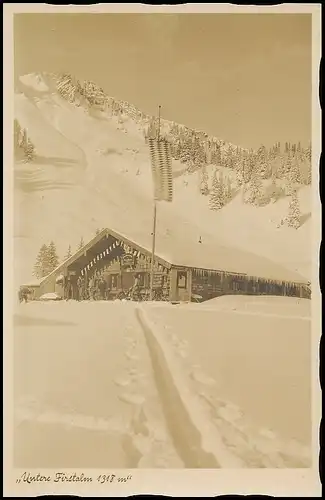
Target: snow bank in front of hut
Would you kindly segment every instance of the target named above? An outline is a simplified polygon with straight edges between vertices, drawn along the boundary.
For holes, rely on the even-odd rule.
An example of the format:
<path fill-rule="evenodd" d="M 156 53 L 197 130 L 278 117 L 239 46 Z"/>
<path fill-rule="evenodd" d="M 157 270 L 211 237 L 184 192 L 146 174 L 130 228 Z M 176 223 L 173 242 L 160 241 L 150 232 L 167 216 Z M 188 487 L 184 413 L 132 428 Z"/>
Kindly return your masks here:
<path fill-rule="evenodd" d="M 42 301 L 55 301 L 62 300 L 62 298 L 59 294 L 55 293 L 46 293 L 42 295 L 41 296 L 39 300 Z"/>
<path fill-rule="evenodd" d="M 311 300 L 294 297 L 266 296 L 231 295 L 230 295 L 225 295 L 208 300 L 199 305 L 200 307 L 205 309 L 220 310 L 230 310 L 242 312 L 250 312 L 262 314 L 271 314 L 302 317 L 311 317 Z"/>

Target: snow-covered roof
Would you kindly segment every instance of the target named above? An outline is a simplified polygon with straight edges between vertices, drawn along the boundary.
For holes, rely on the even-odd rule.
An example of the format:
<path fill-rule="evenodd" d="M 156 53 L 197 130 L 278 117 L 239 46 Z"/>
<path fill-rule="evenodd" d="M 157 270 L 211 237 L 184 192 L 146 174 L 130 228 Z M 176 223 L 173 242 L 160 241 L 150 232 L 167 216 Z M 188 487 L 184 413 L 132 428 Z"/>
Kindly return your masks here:
<path fill-rule="evenodd" d="M 187 242 L 182 239 L 182 235 L 177 239 L 174 237 L 170 239 L 170 245 L 158 237 L 156 252 L 159 256 L 174 265 L 184 266 L 201 269 L 226 271 L 230 273 L 244 274 L 271 280 L 281 281 L 306 282 L 306 279 L 299 274 L 288 269 L 266 258 L 235 248 L 228 247 L 210 240 L 203 237 L 202 242 L 196 241 Z"/>
<path fill-rule="evenodd" d="M 306 279 L 298 273 L 292 271 L 266 258 L 235 248 L 219 244 L 213 239 L 204 236 L 199 244 L 183 232 L 169 234 L 157 232 L 155 254 L 157 258 L 171 265 L 209 270 L 216 270 L 279 281 L 285 281 L 306 283 Z M 72 263 L 80 257 L 108 234 L 136 247 L 150 254 L 151 253 L 152 237 L 150 233 L 138 227 L 128 228 L 127 234 L 108 229 L 104 229 L 85 245 L 62 263 L 47 276 L 41 279 L 38 283 L 39 284 L 61 271 L 63 267 Z"/>

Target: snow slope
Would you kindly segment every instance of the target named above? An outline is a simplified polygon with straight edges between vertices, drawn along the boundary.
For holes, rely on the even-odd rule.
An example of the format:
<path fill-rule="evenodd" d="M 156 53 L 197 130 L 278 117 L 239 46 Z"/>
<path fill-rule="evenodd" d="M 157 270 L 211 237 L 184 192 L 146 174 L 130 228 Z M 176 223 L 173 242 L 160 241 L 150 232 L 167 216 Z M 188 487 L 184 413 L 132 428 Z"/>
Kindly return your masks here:
<path fill-rule="evenodd" d="M 53 75 L 37 74 L 22 77 L 16 90 L 15 103 L 15 115 L 35 145 L 37 154 L 34 164 L 15 164 L 15 235 L 16 277 L 17 283 L 30 279 L 37 252 L 42 244 L 54 239 L 62 259 L 70 243 L 74 250 L 82 235 L 85 241 L 90 239 L 98 227 L 110 227 L 132 238 L 140 234 L 145 247 L 151 247 L 152 205 L 152 183 L 149 157 L 140 126 L 127 116 L 120 120 L 110 114 L 74 105 L 61 98 L 56 89 Z M 248 267 L 255 269 L 260 254 L 308 277 L 310 262 L 309 242 L 310 220 L 306 217 L 306 223 L 297 231 L 282 227 L 277 229 L 277 224 L 286 211 L 287 200 L 281 200 L 272 206 L 256 209 L 242 204 L 240 195 L 218 213 L 209 211 L 207 198 L 199 195 L 197 174 L 174 177 L 175 196 L 172 204 L 159 204 L 157 252 L 160 246 L 165 258 L 185 264 L 186 255 L 191 265 L 196 257 L 200 236 L 202 241 L 200 252 L 207 255 L 207 262 L 215 264 L 217 257 L 221 268 L 232 253 L 231 261 L 236 264 L 245 258 L 228 247 L 239 248 L 248 252 L 245 257 Z M 301 191 L 301 199 L 305 200 L 303 209 L 308 215 L 308 187 Z M 173 165 L 175 172 L 181 173 L 185 168 L 176 160 Z M 260 261 L 259 268 L 272 268 L 272 263 Z M 197 265 L 205 266 L 201 261 Z"/>

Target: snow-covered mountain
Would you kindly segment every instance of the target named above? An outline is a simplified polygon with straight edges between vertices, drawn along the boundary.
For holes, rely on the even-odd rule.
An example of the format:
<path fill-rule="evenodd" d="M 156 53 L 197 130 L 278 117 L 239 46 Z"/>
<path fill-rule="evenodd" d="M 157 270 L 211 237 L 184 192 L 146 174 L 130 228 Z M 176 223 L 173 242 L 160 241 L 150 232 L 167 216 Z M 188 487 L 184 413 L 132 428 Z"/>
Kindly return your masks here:
<path fill-rule="evenodd" d="M 131 104 L 108 96 L 92 82 L 81 83 L 69 75 L 40 74 L 23 75 L 18 81 L 15 90 L 15 117 L 35 146 L 36 156 L 32 163 L 15 162 L 15 229 L 16 275 L 17 283 L 30 279 L 37 252 L 42 244 L 54 240 L 62 258 L 70 245 L 75 249 L 81 237 L 86 241 L 93 236 L 97 228 L 110 227 L 121 233 L 136 237 L 135 227 L 144 234 L 150 244 L 152 217 L 152 184 L 149 154 L 143 131 L 154 120 Z M 306 276 L 310 277 L 310 186 L 302 187 L 299 192 L 301 210 L 305 221 L 298 230 L 278 226 L 281 219 L 287 212 L 288 198 L 281 198 L 277 203 L 258 208 L 243 204 L 240 192 L 223 208 L 217 212 L 209 211 L 208 198 L 200 194 L 198 173 L 189 174 L 179 160 L 173 160 L 175 200 L 171 204 L 161 203 L 158 208 L 158 238 L 173 241 L 179 241 L 179 252 L 186 251 L 187 245 L 201 241 L 203 245 L 211 245 L 215 242 L 244 250 L 255 255 L 264 256 Z M 220 139 L 208 137 L 202 132 L 194 131 L 207 140 L 217 142 L 222 150 L 234 147 Z M 162 134 L 169 135 L 176 124 L 172 121 L 161 119 Z M 223 168 L 225 175 L 232 179 L 232 173 Z M 214 167 L 207 165 L 208 174 Z"/>

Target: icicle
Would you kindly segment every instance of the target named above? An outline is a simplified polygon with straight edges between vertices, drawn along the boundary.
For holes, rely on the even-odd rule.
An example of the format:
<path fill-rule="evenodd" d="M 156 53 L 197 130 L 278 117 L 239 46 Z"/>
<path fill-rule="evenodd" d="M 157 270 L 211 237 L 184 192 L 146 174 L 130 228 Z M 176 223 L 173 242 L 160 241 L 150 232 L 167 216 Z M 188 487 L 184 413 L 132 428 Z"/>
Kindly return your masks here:
<path fill-rule="evenodd" d="M 109 247 L 109 252 L 111 252 L 112 248 L 112 246 Z"/>
<path fill-rule="evenodd" d="M 88 272 L 90 269 L 90 265 L 88 263 L 87 268 Z"/>
<path fill-rule="evenodd" d="M 117 239 L 116 241 L 116 246 L 119 246 L 120 244 L 120 243 Z"/>
<path fill-rule="evenodd" d="M 134 251 L 133 254 L 135 257 L 137 255 L 137 251 Z"/>
<path fill-rule="evenodd" d="M 115 249 L 115 243 L 113 243 L 112 246 L 113 249 Z"/>
<path fill-rule="evenodd" d="M 141 256 L 140 252 L 139 250 L 137 254 L 138 258 L 140 258 L 140 254 Z"/>

